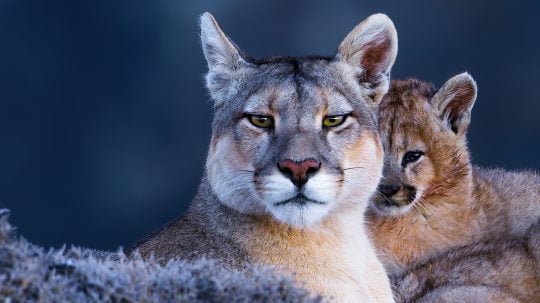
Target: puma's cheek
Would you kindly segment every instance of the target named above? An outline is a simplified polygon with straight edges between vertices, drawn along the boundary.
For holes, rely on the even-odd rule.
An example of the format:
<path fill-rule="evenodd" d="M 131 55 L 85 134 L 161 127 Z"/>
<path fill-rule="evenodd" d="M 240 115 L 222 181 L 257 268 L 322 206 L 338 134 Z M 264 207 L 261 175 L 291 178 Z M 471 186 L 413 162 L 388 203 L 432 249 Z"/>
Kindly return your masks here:
<path fill-rule="evenodd" d="M 259 199 L 254 186 L 252 175 L 241 172 L 253 170 L 253 166 L 241 151 L 232 136 L 227 135 L 217 138 L 212 138 L 212 142 L 210 148 L 206 164 L 206 169 L 208 180 L 211 186 L 213 193 L 225 204 L 244 213 L 262 213 L 265 208 Z"/>
<path fill-rule="evenodd" d="M 383 159 L 383 151 L 380 139 L 376 133 L 372 132 L 366 132 L 356 143 L 348 148 L 345 153 L 344 161 L 342 166 L 344 170 L 344 186 L 343 195 L 347 197 L 355 197 L 360 200 L 367 199 L 375 191 L 376 187 L 379 182 L 382 175 Z"/>

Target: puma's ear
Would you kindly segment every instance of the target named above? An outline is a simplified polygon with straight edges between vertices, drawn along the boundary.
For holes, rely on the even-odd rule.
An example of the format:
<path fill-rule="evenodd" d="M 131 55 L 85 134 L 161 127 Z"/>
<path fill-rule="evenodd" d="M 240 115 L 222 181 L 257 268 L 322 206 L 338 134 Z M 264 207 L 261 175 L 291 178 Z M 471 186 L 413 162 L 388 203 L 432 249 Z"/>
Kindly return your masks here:
<path fill-rule="evenodd" d="M 336 58 L 349 64 L 355 68 L 358 72 L 357 76 L 361 85 L 371 90 L 370 95 L 375 103 L 380 102 L 383 96 L 387 93 L 390 82 L 390 71 L 396 59 L 398 47 L 398 39 L 396 30 L 394 25 L 390 18 L 383 14 L 376 14 L 369 17 L 356 26 L 347 36 L 339 46 Z"/>
<path fill-rule="evenodd" d="M 210 13 L 206 12 L 200 17 L 201 41 L 204 55 L 206 59 L 210 71 L 223 69 L 228 70 L 236 70 L 241 64 L 245 63 L 240 54 L 239 50 L 231 40 L 223 33 L 213 16 Z"/>
<path fill-rule="evenodd" d="M 437 92 L 432 99 L 431 103 L 437 110 L 441 118 L 450 128 L 453 132 L 459 135 L 465 134 L 470 122 L 471 112 L 477 96 L 477 86 L 471 75 L 466 72 L 455 76 L 448 80 Z"/>
<path fill-rule="evenodd" d="M 200 17 L 201 37 L 201 42 L 204 55 L 208 64 L 209 70 L 205 77 L 206 86 L 211 94 L 216 106 L 222 104 L 232 97 L 237 90 L 242 80 L 245 69 L 249 64 L 241 57 L 241 52 L 238 48 L 223 32 L 219 27 L 215 19 L 210 13 L 206 12 Z"/>

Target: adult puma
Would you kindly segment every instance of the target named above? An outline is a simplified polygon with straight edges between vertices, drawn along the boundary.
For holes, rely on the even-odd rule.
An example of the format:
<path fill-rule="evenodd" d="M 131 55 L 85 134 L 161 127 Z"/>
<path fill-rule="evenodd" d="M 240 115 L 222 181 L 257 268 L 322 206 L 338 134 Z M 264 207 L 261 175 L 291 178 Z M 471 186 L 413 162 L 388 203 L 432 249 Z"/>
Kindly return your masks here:
<path fill-rule="evenodd" d="M 212 16 L 206 12 L 201 18 L 201 37 L 203 50 L 209 67 L 205 82 L 214 102 L 215 111 L 212 136 L 204 175 L 197 196 L 186 214 L 136 246 L 143 256 L 153 255 L 163 261 L 174 258 L 193 259 L 207 257 L 235 267 L 250 263 L 271 265 L 284 272 L 293 273 L 298 281 L 313 291 L 341 302 L 393 302 L 389 281 L 366 233 L 363 221 L 364 212 L 381 176 L 383 160 L 383 150 L 376 127 L 375 109 L 389 87 L 389 74 L 397 53 L 397 35 L 391 20 L 383 14 L 373 15 L 355 27 L 340 45 L 334 57 L 277 57 L 265 59 L 253 59 L 245 56 L 220 29 Z"/>

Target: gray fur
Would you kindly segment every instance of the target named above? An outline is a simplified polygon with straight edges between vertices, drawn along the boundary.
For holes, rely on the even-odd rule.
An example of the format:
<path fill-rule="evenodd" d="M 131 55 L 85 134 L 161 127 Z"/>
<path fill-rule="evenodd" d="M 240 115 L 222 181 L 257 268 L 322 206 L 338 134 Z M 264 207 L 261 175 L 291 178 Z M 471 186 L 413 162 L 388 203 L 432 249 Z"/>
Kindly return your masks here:
<path fill-rule="evenodd" d="M 481 285 L 477 285 L 475 286 L 467 286 L 445 287 L 439 288 L 427 294 L 415 302 L 418 303 L 430 303 L 434 302 L 441 303 L 482 303 L 487 302 L 510 303 L 525 303 L 528 301 L 522 301 L 499 289 L 494 287 Z"/>
<path fill-rule="evenodd" d="M 462 247 L 458 247 L 444 253 L 434 256 L 427 261 L 410 269 L 404 275 L 392 277 L 396 302 L 486 302 L 538 302 L 540 298 L 540 278 L 539 271 L 540 265 L 538 239 L 540 228 L 539 224 L 532 227 L 523 237 L 515 238 L 505 237 L 488 241 L 478 242 Z"/>
<path fill-rule="evenodd" d="M 492 168 L 485 168 L 474 166 L 472 173 L 475 184 L 477 201 L 493 201 L 489 207 L 496 210 L 492 216 L 487 216 L 479 223 L 487 228 L 485 235 L 486 239 L 497 238 L 504 235 L 512 237 L 520 237 L 527 233 L 531 228 L 540 222 L 540 175 L 532 171 L 510 171 L 502 169 Z"/>

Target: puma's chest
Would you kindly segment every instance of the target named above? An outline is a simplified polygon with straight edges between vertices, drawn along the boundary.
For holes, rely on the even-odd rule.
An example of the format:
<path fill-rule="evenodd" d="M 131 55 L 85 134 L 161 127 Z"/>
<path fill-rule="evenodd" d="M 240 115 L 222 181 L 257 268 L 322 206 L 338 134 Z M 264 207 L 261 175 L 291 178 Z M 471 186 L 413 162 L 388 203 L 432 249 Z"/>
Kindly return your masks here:
<path fill-rule="evenodd" d="M 365 274 L 366 268 L 369 267 L 370 257 L 363 256 L 366 251 L 372 251 L 371 245 L 367 243 L 367 239 L 355 238 L 348 241 L 339 241 L 335 239 L 328 241 L 317 239 L 310 241 L 306 239 L 300 242 L 294 241 L 270 242 L 266 245 L 251 248 L 249 255 L 253 262 L 271 265 L 285 272 L 294 274 L 294 278 L 309 289 L 326 297 L 332 297 L 338 302 L 365 302 L 368 292 L 365 279 L 369 279 Z"/>

